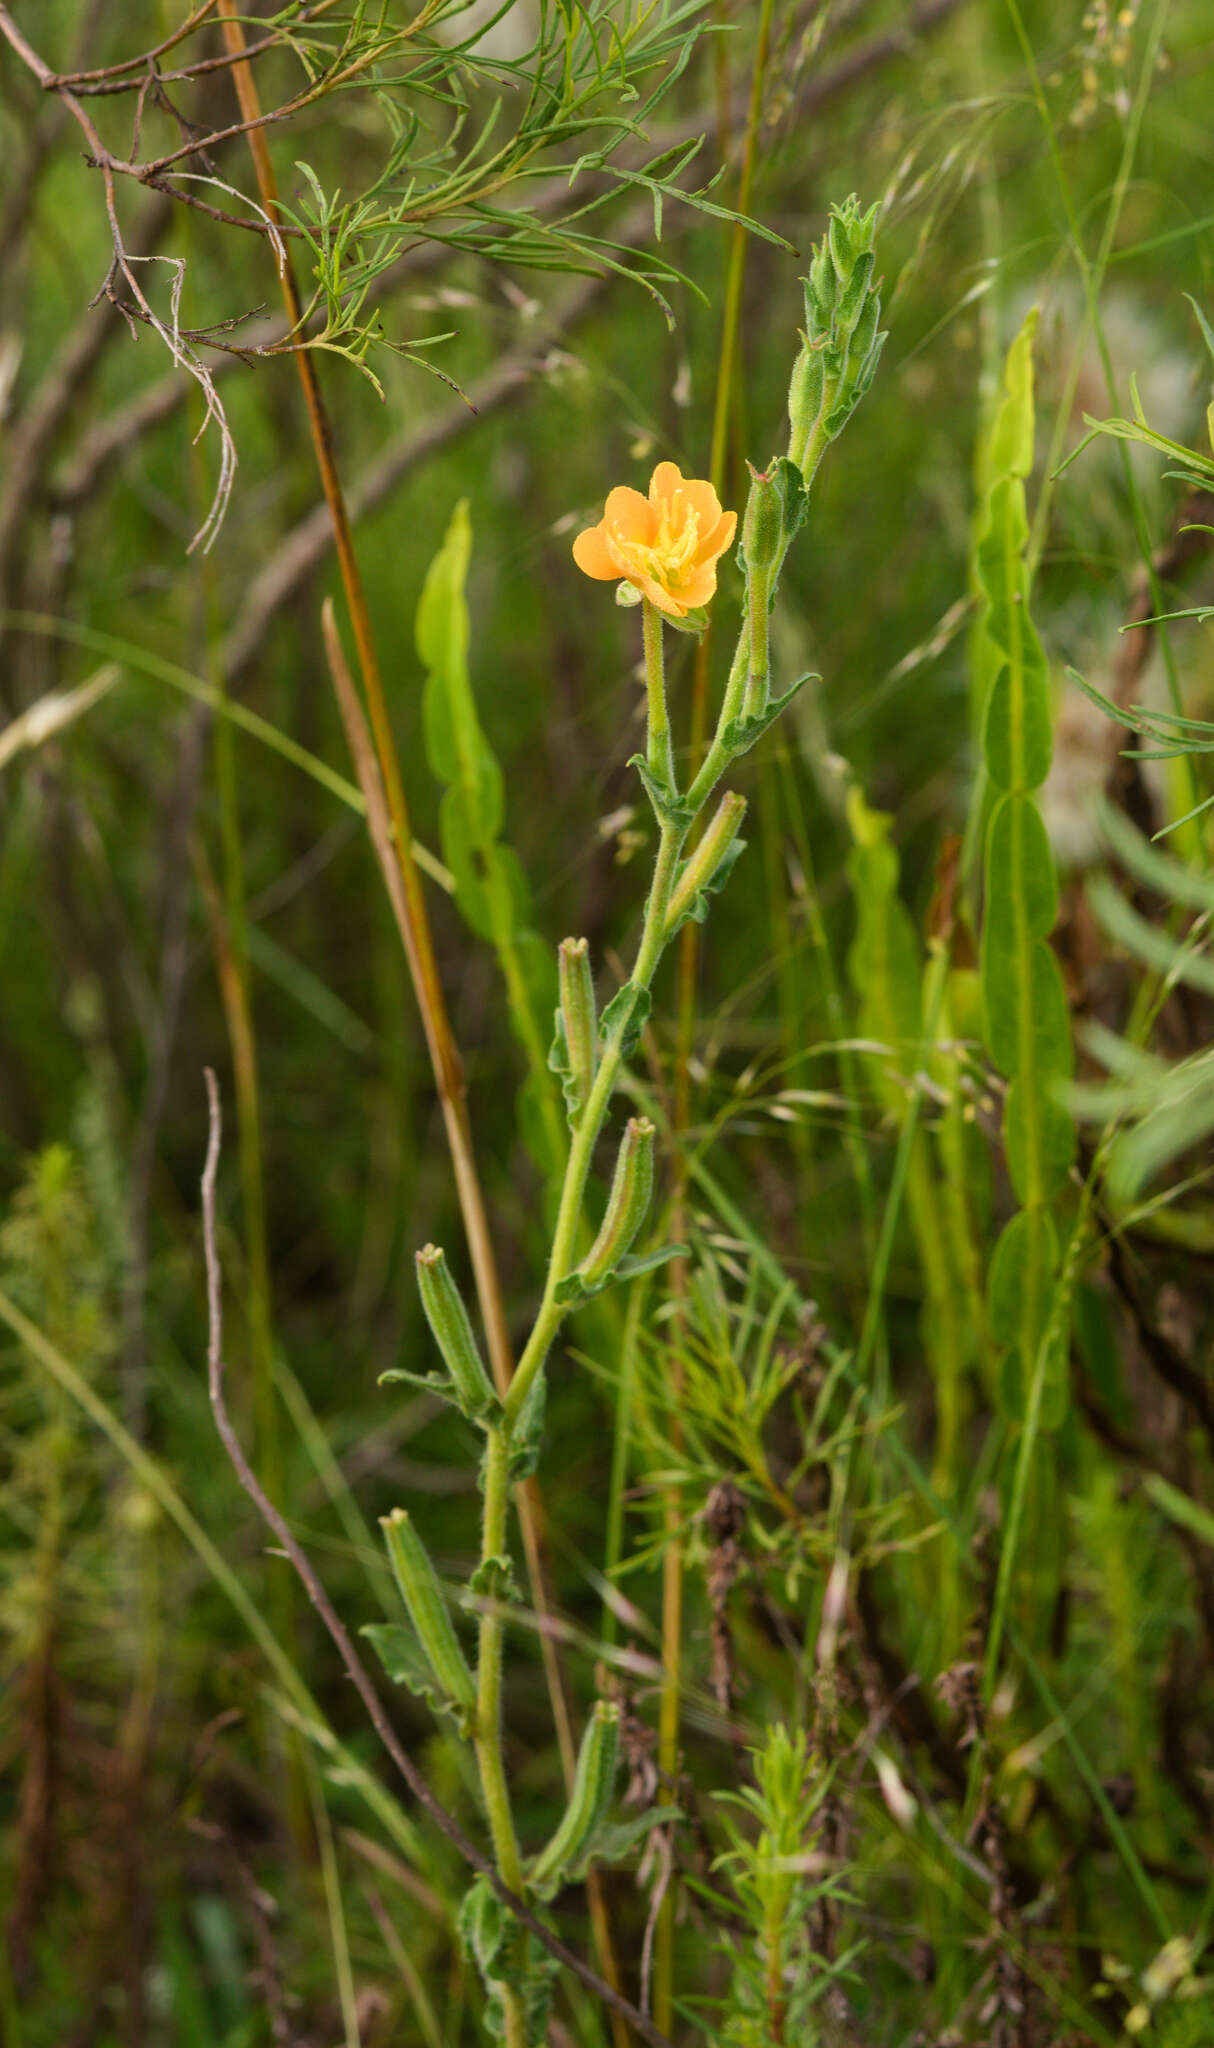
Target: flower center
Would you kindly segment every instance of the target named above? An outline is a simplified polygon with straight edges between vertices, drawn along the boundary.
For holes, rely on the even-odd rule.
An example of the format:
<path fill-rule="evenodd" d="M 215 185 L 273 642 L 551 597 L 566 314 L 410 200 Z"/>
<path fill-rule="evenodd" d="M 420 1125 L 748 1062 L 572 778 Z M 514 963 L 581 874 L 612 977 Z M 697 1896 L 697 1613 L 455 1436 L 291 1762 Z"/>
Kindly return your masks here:
<path fill-rule="evenodd" d="M 637 574 L 647 576 L 669 591 L 676 591 L 687 581 L 699 541 L 699 518 L 694 509 L 676 499 L 662 504 L 657 536 L 652 544 L 645 544 L 618 534 L 614 537 L 620 554 Z"/>

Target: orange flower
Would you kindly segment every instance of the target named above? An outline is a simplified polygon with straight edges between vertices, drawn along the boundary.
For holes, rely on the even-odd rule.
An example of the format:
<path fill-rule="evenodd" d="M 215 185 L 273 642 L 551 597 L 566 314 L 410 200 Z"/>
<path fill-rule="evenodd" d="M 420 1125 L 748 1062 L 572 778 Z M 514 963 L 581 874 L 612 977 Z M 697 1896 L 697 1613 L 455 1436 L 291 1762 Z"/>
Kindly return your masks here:
<path fill-rule="evenodd" d="M 572 546 L 575 563 L 589 576 L 598 580 L 626 579 L 659 610 L 676 619 L 707 604 L 715 593 L 717 561 L 735 538 L 736 512 L 723 512 L 713 486 L 706 480 L 684 479 L 675 463 L 666 461 L 654 468 L 647 497 L 626 486 L 610 491 L 600 523 L 579 533 Z"/>

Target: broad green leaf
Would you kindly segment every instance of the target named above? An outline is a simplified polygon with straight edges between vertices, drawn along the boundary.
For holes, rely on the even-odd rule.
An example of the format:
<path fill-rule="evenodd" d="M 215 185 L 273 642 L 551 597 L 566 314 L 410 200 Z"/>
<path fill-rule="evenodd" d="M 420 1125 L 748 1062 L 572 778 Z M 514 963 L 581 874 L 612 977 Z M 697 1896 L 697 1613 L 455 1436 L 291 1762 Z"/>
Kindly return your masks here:
<path fill-rule="evenodd" d="M 848 862 L 858 926 L 848 957 L 848 973 L 860 999 L 858 1019 L 860 1033 L 913 1055 L 922 1030 L 922 974 L 920 944 L 915 927 L 898 893 L 899 860 L 889 840 L 891 817 L 868 808 L 858 787 L 851 788 L 846 809 L 854 843 Z"/>
<path fill-rule="evenodd" d="M 987 452 L 987 474 L 996 477 L 1006 475 L 1027 478 L 1032 468 L 1034 447 L 1033 345 L 1040 309 L 1032 307 L 1007 353 L 1004 374 L 1004 389 L 992 427 Z"/>
<path fill-rule="evenodd" d="M 1073 1056 L 1065 991 L 1057 960 L 1047 944 L 1041 939 L 1029 941 L 1023 952 L 1015 945 L 1016 923 L 1005 914 L 997 919 L 989 914 L 983 936 L 982 974 L 987 1043 L 996 1065 L 1009 1079 L 1018 1077 L 1037 1089 L 1072 1072 Z"/>
<path fill-rule="evenodd" d="M 1047 937 L 1057 917 L 1058 891 L 1053 855 L 1039 809 L 1029 796 L 1005 796 L 993 810 L 988 828 L 986 872 L 988 901 L 1013 904 L 1016 916 L 1031 937 Z"/>
<path fill-rule="evenodd" d="M 475 932 L 498 946 L 516 934 L 520 919 L 528 913 L 526 877 L 513 850 L 494 840 L 480 840 L 469 812 L 465 791 L 459 786 L 447 790 L 440 805 L 440 838 L 445 860 L 453 876 L 457 906 Z"/>
<path fill-rule="evenodd" d="M 427 673 L 423 697 L 423 729 L 428 762 L 444 790 L 440 806 L 440 832 L 459 910 L 475 933 L 493 945 L 506 987 L 511 1026 L 526 1055 L 529 1075 L 520 1099 L 520 1123 L 528 1148 L 547 1177 L 558 1173 L 563 1150 L 559 1098 L 547 1069 L 548 1019 L 554 1006 L 556 970 L 550 951 L 528 926 L 532 909 L 525 873 L 513 849 L 498 840 L 504 821 L 503 775 L 480 725 L 469 674 L 470 627 L 465 592 L 472 534 L 466 500 L 456 506 L 443 542 L 428 571 L 416 618 L 416 644 Z"/>
<path fill-rule="evenodd" d="M 1001 659 L 994 675 L 984 721 L 983 740 L 988 772 L 994 785 L 1001 790 L 1023 792 L 1038 788 L 1048 774 L 1052 753 L 1052 729 L 1048 670 L 1042 646 L 1027 610 L 1024 579 L 1018 558 L 1009 557 L 1004 566 L 1011 589 L 992 604 L 986 620 L 986 634 Z M 1019 484 L 1006 487 L 1020 492 Z"/>
<path fill-rule="evenodd" d="M 471 544 L 471 531 L 466 501 L 461 501 L 454 513 L 445 539 L 428 572 L 416 618 L 417 650 L 428 672 L 423 697 L 423 723 L 428 759 L 437 779 L 463 794 L 467 829 L 474 844 L 486 844 L 498 835 L 504 818 L 502 774 L 489 748 L 478 719 L 468 673 L 469 624 L 464 591 Z"/>
<path fill-rule="evenodd" d="M 1057 1235 L 1048 1211 L 1040 1205 L 1018 1211 L 1006 1226 L 996 1246 L 989 1273 L 988 1302 L 992 1334 L 998 1343 L 1019 1350 L 1022 1360 L 1033 1360 L 1047 1329 L 1059 1256 Z"/>
<path fill-rule="evenodd" d="M 1019 1202 L 1026 1204 L 1052 1200 L 1063 1188 L 1074 1156 L 1076 1140 L 1074 1124 L 1067 1110 L 1039 1087 L 1035 1092 L 1017 1079 L 1009 1084 L 1005 1107 L 1003 1130 L 1009 1173 Z"/>

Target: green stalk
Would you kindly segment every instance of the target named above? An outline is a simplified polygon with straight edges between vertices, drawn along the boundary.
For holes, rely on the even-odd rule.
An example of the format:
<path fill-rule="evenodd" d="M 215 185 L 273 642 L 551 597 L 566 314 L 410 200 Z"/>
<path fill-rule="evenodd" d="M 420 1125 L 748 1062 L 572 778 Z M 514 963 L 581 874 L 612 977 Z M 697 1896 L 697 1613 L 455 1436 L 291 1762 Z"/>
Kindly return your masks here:
<path fill-rule="evenodd" d="M 585 1112 L 570 1145 L 544 1293 L 530 1337 L 520 1359 L 505 1402 L 506 1429 L 511 1429 L 569 1308 L 555 1300 L 556 1288 L 574 1266 L 577 1231 L 595 1145 L 603 1125 L 622 1062 L 628 1019 L 622 1016 L 610 1029 Z M 663 824 L 640 944 L 631 979 L 633 987 L 648 991 L 664 945 L 668 905 L 688 826 Z"/>
<path fill-rule="evenodd" d="M 521 1895 L 524 1889 L 523 1871 L 506 1778 L 501 1736 L 502 1652 L 502 1624 L 498 1602 L 489 1599 L 481 1614 L 478 1637 L 476 1723 L 474 1744 L 483 1796 L 498 1873 L 511 1890 Z M 481 1557 L 482 1564 L 505 1555 L 507 1539 L 509 1437 L 505 1430 L 499 1428 L 489 1431 L 485 1462 Z M 528 2048 L 523 2009 L 513 1989 L 502 1986 L 507 2048 Z"/>
<path fill-rule="evenodd" d="M 1042 122 L 1084 294 L 1086 310 L 1085 336 L 1090 330 L 1096 342 L 1109 399 L 1115 411 L 1119 405 L 1112 359 L 1100 314 L 1099 298 L 1130 180 L 1166 20 L 1169 0 L 1159 0 L 1152 16 L 1135 95 L 1126 126 L 1125 139 L 1095 260 L 1090 262 L 1084 247 L 1079 220 L 1035 56 L 1017 0 L 1006 0 L 1013 26 L 1026 62 L 1036 107 Z M 1057 462 L 1074 389 L 1078 382 L 1080 341 L 1072 374 L 1059 409 L 1055 436 L 1030 539 L 1028 558 L 1031 574 L 1043 548 Z M 1117 443 L 1142 563 L 1156 614 L 1167 608 L 1155 568 L 1146 514 L 1127 444 Z M 1157 628 L 1172 708 L 1179 713 L 1184 705 L 1167 625 Z M 1180 770 L 1188 786 L 1188 808 L 1201 801 L 1191 756 L 1185 755 Z M 1196 843 L 1205 865 L 1204 839 L 1199 836 Z"/>
<path fill-rule="evenodd" d="M 603 1569 L 606 1582 L 613 1584 L 623 1551 L 624 1493 L 626 1488 L 631 1441 L 638 1341 L 643 1305 L 647 1294 L 646 1281 L 643 1276 L 630 1290 L 619 1351 L 619 1375 L 613 1437 L 612 1464 L 608 1495 Z M 615 1606 L 605 1600 L 601 1625 L 601 1638 L 606 1645 L 614 1645 L 618 1639 L 618 1620 Z"/>
<path fill-rule="evenodd" d="M 643 642 L 648 702 L 648 733 L 647 754 L 649 770 L 656 780 L 673 790 L 675 786 L 675 773 L 666 696 L 661 612 L 646 598 L 642 604 Z"/>
<path fill-rule="evenodd" d="M 487 1601 L 479 1625 L 475 1747 L 490 1831 L 499 1872 L 506 1884 L 517 1893 L 523 1891 L 522 1867 L 505 1775 L 501 1735 L 502 1622 L 497 1601 Z M 483 1564 L 505 1555 L 508 1500 L 508 1438 L 503 1430 L 497 1428 L 489 1433 L 485 1465 L 481 1560 Z"/>

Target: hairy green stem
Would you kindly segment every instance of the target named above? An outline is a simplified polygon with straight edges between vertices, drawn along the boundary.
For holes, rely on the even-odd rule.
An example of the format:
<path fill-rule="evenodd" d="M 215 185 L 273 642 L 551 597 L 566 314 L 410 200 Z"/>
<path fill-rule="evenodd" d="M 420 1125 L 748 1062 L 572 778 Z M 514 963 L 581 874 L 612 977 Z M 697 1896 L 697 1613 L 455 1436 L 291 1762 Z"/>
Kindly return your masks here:
<path fill-rule="evenodd" d="M 745 714 L 750 717 L 760 714 L 767 708 L 770 676 L 769 629 L 773 577 L 770 569 L 763 571 L 751 569 L 748 579 L 747 605 L 748 613 L 749 665 L 744 704 Z"/>
<path fill-rule="evenodd" d="M 502 1625 L 499 1601 L 488 1599 L 479 1623 L 475 1747 L 490 1832 L 500 1875 L 513 1891 L 522 1891 L 522 1868 L 505 1775 L 501 1738 Z M 489 1432 L 485 1464 L 481 1564 L 505 1556 L 508 1501 L 508 1437 L 500 1428 Z"/>
<path fill-rule="evenodd" d="M 544 1294 L 529 1338 L 520 1360 L 504 1406 L 508 1430 L 514 1423 L 568 1309 L 554 1298 L 557 1287 L 573 1265 L 576 1238 L 594 1147 L 605 1119 L 624 1055 L 623 1047 L 629 1021 L 622 1016 L 611 1030 L 603 1048 L 595 1081 L 580 1123 L 570 1146 Z M 639 949 L 631 978 L 633 987 L 648 990 L 665 942 L 668 904 L 688 826 L 663 824 Z"/>
<path fill-rule="evenodd" d="M 572 1269 L 577 1231 L 593 1153 L 623 1060 L 628 1019 L 622 1016 L 612 1027 L 604 1044 L 594 1085 L 570 1144 L 544 1293 L 533 1326 L 504 1403 L 506 1433 L 510 1432 L 568 1309 L 555 1299 L 556 1288 Z M 667 940 L 667 913 L 682 851 L 706 803 L 735 755 L 723 735 L 743 709 L 750 669 L 752 626 L 748 610 L 736 646 L 713 740 L 682 804 L 682 822 L 664 821 L 631 986 L 647 992 Z M 642 608 L 650 718 L 648 761 L 651 772 L 673 790 L 674 782 L 661 647 L 662 617 L 646 599 Z M 785 535 L 767 574 L 767 590 L 775 589 L 791 540 Z M 653 720 L 660 724 L 659 741 L 655 747 Z"/>
<path fill-rule="evenodd" d="M 675 785 L 675 772 L 666 695 L 661 613 L 646 597 L 642 604 L 643 642 L 648 702 L 648 731 L 647 760 L 651 774 L 673 792 Z"/>
<path fill-rule="evenodd" d="M 501 1736 L 502 1652 L 502 1624 L 499 1600 L 489 1596 L 481 1615 L 478 1636 L 476 1719 L 474 1743 L 482 1791 L 498 1874 L 511 1890 L 523 1894 L 524 1878 L 505 1770 Z M 485 1464 L 481 1559 L 483 1565 L 506 1554 L 509 1495 L 509 1438 L 499 1427 L 488 1434 Z M 527 2048 L 523 2008 L 514 1989 L 502 1986 L 507 2048 Z"/>

